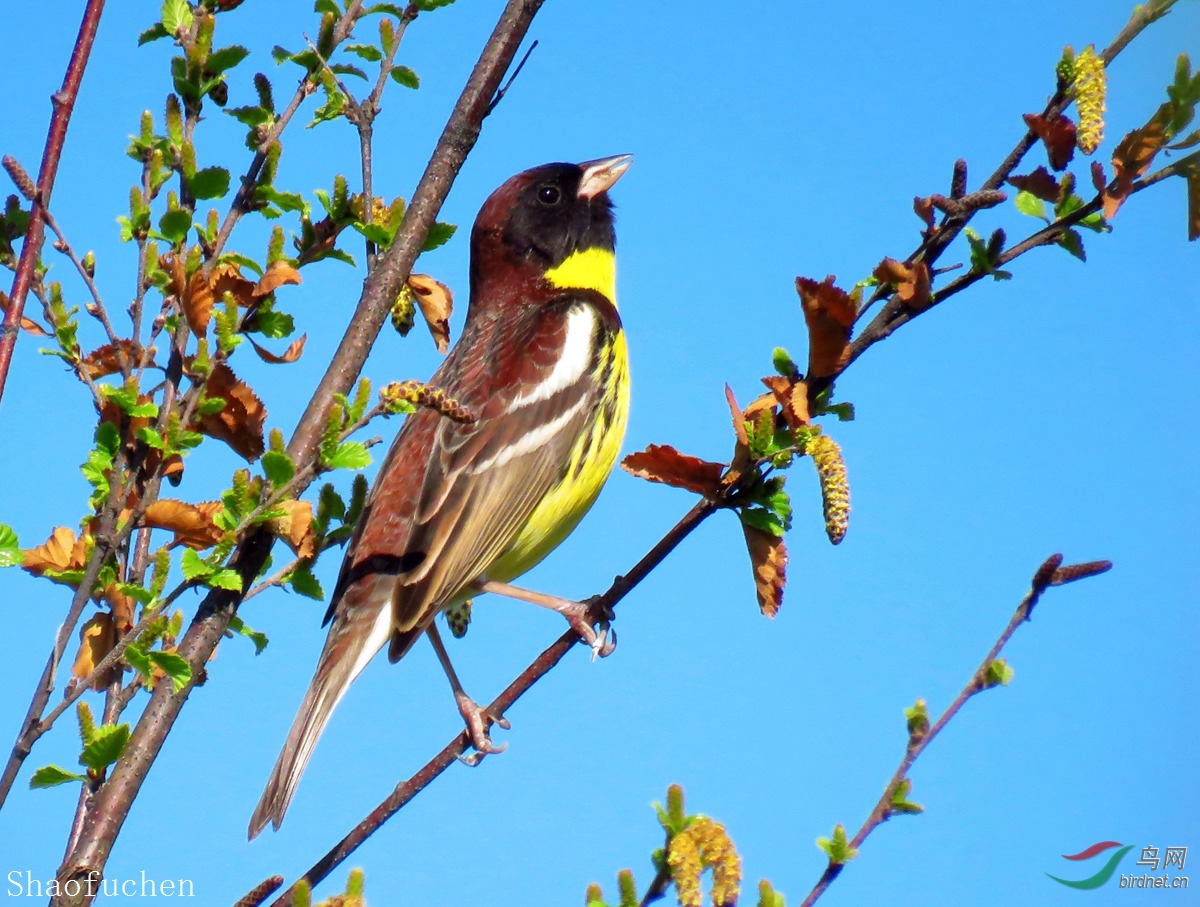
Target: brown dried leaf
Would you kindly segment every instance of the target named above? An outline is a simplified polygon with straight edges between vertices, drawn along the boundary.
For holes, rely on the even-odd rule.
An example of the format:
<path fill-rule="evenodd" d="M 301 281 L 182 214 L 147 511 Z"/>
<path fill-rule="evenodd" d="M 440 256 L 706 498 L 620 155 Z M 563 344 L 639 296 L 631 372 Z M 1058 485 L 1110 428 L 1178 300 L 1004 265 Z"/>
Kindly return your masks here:
<path fill-rule="evenodd" d="M 774 399 L 778 404 L 789 427 L 795 429 L 809 425 L 811 421 L 808 405 L 808 386 L 803 380 L 794 380 L 777 375 L 763 377 L 762 381 L 771 391 Z"/>
<path fill-rule="evenodd" d="M 1169 105 L 1163 105 L 1156 114 L 1145 126 L 1128 132 L 1114 150 L 1112 160 L 1114 171 L 1113 186 L 1104 190 L 1104 215 L 1106 219 L 1111 219 L 1130 192 L 1133 182 L 1148 171 L 1156 155 L 1167 142 L 1164 109 Z"/>
<path fill-rule="evenodd" d="M 671 446 L 651 444 L 643 451 L 628 455 L 622 462 L 622 468 L 634 475 L 651 481 L 686 489 L 708 498 L 715 498 L 721 486 L 721 478 L 725 470 L 724 465 L 683 454 Z"/>
<path fill-rule="evenodd" d="M 169 293 L 181 299 L 187 288 L 188 280 L 186 272 L 186 266 L 184 260 L 170 253 L 159 256 L 159 267 L 170 275 L 171 281 L 169 289 Z"/>
<path fill-rule="evenodd" d="M 20 327 L 32 335 L 41 337 L 50 336 L 50 332 L 34 321 L 22 314 L 20 322 Z M 0 312 L 7 313 L 10 305 L 10 298 L 4 291 L 0 290 Z"/>
<path fill-rule="evenodd" d="M 106 612 L 99 612 L 83 624 L 79 632 L 80 646 L 71 670 L 72 675 L 80 681 L 86 680 L 116 644 L 117 632 L 111 615 Z M 94 681 L 92 689 L 99 691 L 107 685 L 107 677 L 99 676 Z"/>
<path fill-rule="evenodd" d="M 845 366 L 849 355 L 849 341 L 857 307 L 853 297 L 833 285 L 834 278 L 831 274 L 822 283 L 801 276 L 795 279 L 810 338 L 808 378 L 836 376 Z"/>
<path fill-rule="evenodd" d="M 786 580 L 787 549 L 783 539 L 771 533 L 742 523 L 742 526 L 751 560 L 760 610 L 766 617 L 775 617 L 781 607 Z"/>
<path fill-rule="evenodd" d="M 745 425 L 745 417 L 730 386 L 725 384 L 725 396 L 730 410 L 737 443 L 744 447 L 748 446 L 748 434 Z"/>
<path fill-rule="evenodd" d="M 300 558 L 311 558 L 315 555 L 314 536 L 312 525 L 313 516 L 311 503 L 306 501 L 289 500 L 278 503 L 278 507 L 286 511 L 284 515 L 273 519 L 270 523 L 271 531 L 286 544 Z"/>
<path fill-rule="evenodd" d="M 1045 201 L 1057 204 L 1061 194 L 1061 187 L 1057 179 L 1041 165 L 1034 171 L 1025 175 L 1012 175 L 1006 181 L 1021 190 L 1028 192 Z"/>
<path fill-rule="evenodd" d="M 426 275 L 414 274 L 409 277 L 408 285 L 414 293 L 419 306 L 439 352 L 443 353 L 447 351 L 450 337 L 449 320 L 453 307 L 453 294 L 446 285 Z"/>
<path fill-rule="evenodd" d="M 1053 119 L 1049 119 L 1039 114 L 1025 114 L 1024 119 L 1028 127 L 1045 144 L 1051 168 L 1056 171 L 1063 171 L 1071 161 L 1076 147 L 1076 128 L 1074 122 L 1060 113 Z"/>
<path fill-rule="evenodd" d="M 229 293 L 238 307 L 247 308 L 254 304 L 256 284 L 243 276 L 239 268 L 235 265 L 229 262 L 216 265 L 208 281 L 215 300 L 224 300 L 224 293 Z"/>
<path fill-rule="evenodd" d="M 117 583 L 112 583 L 103 591 L 103 598 L 110 608 L 114 624 L 118 635 L 122 635 L 132 629 L 134 624 L 135 600 L 121 591 Z"/>
<path fill-rule="evenodd" d="M 249 386 L 240 380 L 227 365 L 221 363 L 214 366 L 208 380 L 206 390 L 207 395 L 226 399 L 226 405 L 219 413 L 203 415 L 198 421 L 200 431 L 225 442 L 236 452 L 249 461 L 257 459 L 264 451 L 264 426 L 266 415 L 265 407 Z"/>
<path fill-rule="evenodd" d="M 143 525 L 152 528 L 159 528 L 176 533 L 174 540 L 198 551 L 211 547 L 221 540 L 224 531 L 214 525 L 214 517 L 222 508 L 221 503 L 216 501 L 204 502 L 195 505 L 175 499 L 159 499 L 147 507 L 143 519 Z"/>
<path fill-rule="evenodd" d="M 85 357 L 83 361 L 84 367 L 92 379 L 97 379 L 120 372 L 120 357 L 117 349 L 123 351 L 127 362 L 132 366 L 138 363 L 143 352 L 142 346 L 131 339 L 120 339 L 117 344 L 107 344 L 100 347 Z"/>
<path fill-rule="evenodd" d="M 187 283 L 186 290 L 180 297 L 183 313 L 190 329 L 198 336 L 204 336 L 211 320 L 212 310 L 216 299 L 212 287 L 203 271 L 199 270 L 192 274 Z"/>
<path fill-rule="evenodd" d="M 76 539 L 74 532 L 68 527 L 55 527 L 46 542 L 33 548 L 24 550 L 22 568 L 32 574 L 41 576 L 49 572 L 57 572 L 82 569 L 86 565 L 87 555 L 86 536 Z"/>
<path fill-rule="evenodd" d="M 926 230 L 922 233 L 933 230 L 934 226 L 935 220 L 934 208 L 931 197 L 924 197 L 916 196 L 913 201 L 913 208 L 915 214 L 926 224 Z"/>
<path fill-rule="evenodd" d="M 252 297 L 257 298 L 262 298 L 275 291 L 278 287 L 289 284 L 297 285 L 301 283 L 301 277 L 299 273 L 294 267 L 284 260 L 277 260 L 268 266 L 267 270 L 252 291 Z"/>
<path fill-rule="evenodd" d="M 256 352 L 263 361 L 272 364 L 282 364 L 295 362 L 301 357 L 307 338 L 306 333 L 290 344 L 283 354 L 274 354 L 257 343 L 251 338 L 247 338 Z"/>

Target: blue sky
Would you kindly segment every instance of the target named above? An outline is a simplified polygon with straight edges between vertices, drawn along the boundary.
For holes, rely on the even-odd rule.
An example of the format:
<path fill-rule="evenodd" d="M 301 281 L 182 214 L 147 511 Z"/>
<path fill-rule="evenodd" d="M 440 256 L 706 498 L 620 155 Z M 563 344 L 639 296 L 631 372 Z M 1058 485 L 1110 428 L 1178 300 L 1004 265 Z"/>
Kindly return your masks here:
<path fill-rule="evenodd" d="M 1173 180 L 1129 201 L 1108 236 L 1087 235 L 1088 265 L 1048 248 L 1018 260 L 1013 281 L 981 284 L 875 346 L 837 385 L 859 419 L 829 428 L 846 452 L 854 506 L 848 538 L 835 550 L 824 540 L 816 482 L 803 462 L 790 479 L 796 506 L 787 601 L 774 622 L 760 617 L 736 519 L 718 514 L 620 606 L 618 653 L 593 665 L 582 647 L 511 711 L 506 754 L 450 771 L 354 855 L 373 905 L 504 902 L 535 907 L 582 903 L 585 886 L 631 866 L 644 887 L 660 833 L 648 804 L 681 782 L 690 806 L 728 824 L 751 886 L 765 876 L 797 904 L 825 866 L 813 842 L 839 822 L 858 828 L 905 748 L 903 709 L 921 695 L 938 714 L 972 674 L 1047 554 L 1116 562 L 1110 575 L 1050 593 L 1007 651 L 1015 681 L 972 701 L 911 773 L 925 815 L 887 822 L 824 898 L 832 904 L 1189 902 L 1178 892 L 1069 891 L 1044 876 L 1085 877 L 1094 866 L 1060 859 L 1099 841 L 1200 848 L 1196 655 L 1197 617 L 1197 247 L 1186 244 L 1184 183 Z M 1130 12 L 1121 2 L 931 3 L 683 5 L 550 1 L 530 32 L 541 44 L 492 118 L 441 215 L 465 231 L 417 265 L 460 292 L 455 334 L 466 306 L 467 227 L 489 192 L 514 172 L 543 162 L 633 152 L 638 158 L 617 189 L 621 307 L 631 347 L 634 388 L 627 452 L 658 442 L 716 460 L 732 449 L 723 384 L 751 399 L 777 345 L 802 357 L 806 338 L 792 281 L 797 274 L 853 285 L 885 255 L 903 259 L 918 240 L 912 197 L 947 191 L 953 159 L 967 159 L 974 189 L 1020 137 L 1022 113 L 1041 110 L 1063 45 L 1107 44 Z M 276 871 L 292 879 L 459 730 L 459 718 L 431 651 L 421 645 L 398 667 L 374 662 L 345 699 L 317 751 L 282 830 L 247 845 L 244 829 L 316 661 L 324 605 L 275 592 L 250 601 L 242 617 L 272 640 L 261 657 L 241 638 L 224 642 L 146 784 L 109 865 L 110 877 L 193 878 L 199 903 L 227 904 Z M 136 168 L 123 152 L 141 109 L 162 110 L 168 45 L 133 46 L 157 6 L 110 3 L 74 119 L 52 208 L 74 243 L 97 251 L 99 283 L 116 312 L 132 290 L 132 254 L 116 233 Z M 79 519 L 87 491 L 78 471 L 94 425 L 90 404 L 60 366 L 23 335 L 0 414 L 0 516 L 29 546 Z M 391 88 L 377 133 L 378 192 L 408 196 L 501 4 L 460 3 L 416 21 L 399 56 L 423 78 L 420 92 Z M 524 584 L 571 597 L 602 591 L 691 506 L 690 496 L 618 473 L 579 530 Z M 6 8 L 8 100 L 0 147 L 35 172 L 50 104 L 78 24 L 78 3 Z M 357 299 L 362 274 L 330 261 L 280 299 L 310 336 L 297 366 L 241 368 L 267 401 L 271 424 L 290 432 Z M 0 818 L 0 870 L 52 877 L 75 804 L 75 790 L 28 791 L 29 771 L 49 761 L 71 766 L 77 749 L 69 721 L 40 741 Z M 0 601 L 10 643 L 0 669 L 0 733 L 7 749 L 66 604 L 63 591 L 15 570 L 0 572 Z M 468 691 L 488 700 L 563 628 L 556 617 L 516 603 L 480 600 L 469 636 L 451 648 Z M 1200 7 L 1187 2 L 1123 53 L 1111 71 L 1108 142 L 1144 121 L 1160 102 L 1178 52 L 1197 49 Z M 231 78 L 231 104 L 250 103 L 249 74 L 270 72 L 281 100 L 295 77 L 269 61 L 273 43 L 299 49 L 315 21 L 297 4 L 257 0 L 220 19 L 218 42 L 247 44 L 255 54 Z M 336 124 L 288 132 L 280 185 L 307 193 L 357 169 L 353 130 Z M 365 371 L 375 382 L 430 375 L 439 358 L 420 329 L 404 340 L 385 332 Z M 212 498 L 239 463 L 229 451 L 205 448 L 180 492 Z M 200 159 L 244 161 L 239 128 L 215 113 L 199 132 Z M 1009 204 L 978 223 L 1019 238 L 1034 227 Z M 234 243 L 257 255 L 266 242 L 261 223 L 248 222 Z M 318 569 L 330 589 L 337 555 Z"/>

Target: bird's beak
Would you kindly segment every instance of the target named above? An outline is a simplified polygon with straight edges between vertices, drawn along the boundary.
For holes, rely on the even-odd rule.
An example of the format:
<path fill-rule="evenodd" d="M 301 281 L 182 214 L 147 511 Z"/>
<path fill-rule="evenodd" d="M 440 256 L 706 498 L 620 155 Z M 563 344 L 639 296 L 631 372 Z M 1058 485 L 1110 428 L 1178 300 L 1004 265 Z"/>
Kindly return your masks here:
<path fill-rule="evenodd" d="M 624 154 L 585 162 L 580 164 L 583 174 L 578 192 L 578 196 L 589 200 L 611 188 L 629 167 L 633 159 L 633 154 Z"/>

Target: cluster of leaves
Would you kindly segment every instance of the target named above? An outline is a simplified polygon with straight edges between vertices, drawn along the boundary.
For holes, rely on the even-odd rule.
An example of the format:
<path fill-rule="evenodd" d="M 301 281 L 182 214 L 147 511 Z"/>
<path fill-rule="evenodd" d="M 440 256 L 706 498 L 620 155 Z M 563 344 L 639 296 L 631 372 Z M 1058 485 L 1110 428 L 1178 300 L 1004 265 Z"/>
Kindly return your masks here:
<path fill-rule="evenodd" d="M 200 586 L 242 593 L 277 585 L 313 598 L 324 597 L 312 568 L 322 551 L 346 543 L 366 499 L 366 482 L 356 475 L 347 498 L 325 483 L 312 503 L 297 498 L 315 476 L 333 470 L 359 470 L 370 462 L 368 444 L 348 438 L 375 416 L 411 412 L 414 404 L 391 396 L 370 409 L 371 385 L 364 380 L 352 398 L 339 397 L 331 412 L 315 463 L 294 462 L 278 429 L 267 431 L 267 410 L 258 393 L 232 369 L 239 350 L 250 349 L 268 365 L 287 366 L 302 357 L 307 335 L 296 336 L 296 318 L 281 306 L 285 289 L 302 283 L 301 269 L 327 259 L 355 262 L 336 242 L 348 227 L 378 249 L 390 246 L 405 215 L 405 201 L 351 192 L 344 176 L 314 194 L 322 216 L 302 196 L 277 185 L 281 133 L 300 102 L 321 87 L 328 97 L 315 122 L 354 116 L 340 76 L 368 77 L 358 66 L 331 62 L 339 51 L 380 65 L 380 77 L 416 89 L 417 75 L 394 61 L 403 28 L 420 14 L 450 0 L 420 0 L 405 7 L 384 3 L 368 7 L 318 0 L 318 41 L 296 55 L 276 49 L 275 61 L 305 70 L 292 105 L 278 112 L 269 76 L 257 72 L 251 80 L 256 103 L 224 110 L 247 127 L 246 144 L 254 156 L 225 213 L 199 207 L 230 195 L 230 169 L 201 161 L 194 137 L 209 104 L 224 109 L 249 50 L 238 45 L 219 46 L 214 39 L 218 17 L 239 5 L 229 0 L 164 0 L 158 20 L 140 36 L 140 44 L 167 38 L 178 48 L 170 67 L 172 86 L 161 120 L 145 111 L 127 151 L 141 169 L 126 211 L 118 220 L 121 240 L 136 247 L 139 273 L 127 334 L 118 334 L 95 280 L 95 256 L 77 256 L 61 233 L 55 247 L 72 259 L 91 298 L 73 306 L 61 282 L 49 280 L 50 264 L 38 262 L 32 293 L 41 304 L 41 316 L 23 319 L 24 330 L 50 340 L 46 353 L 64 360 L 90 392 L 99 415 L 93 445 L 81 467 L 91 492 L 78 532 L 59 525 L 43 544 L 23 549 L 11 528 L 0 524 L 0 563 L 72 587 L 80 607 L 90 600 L 97 608 L 81 625 L 71 684 L 107 692 L 110 722 L 97 728 L 80 716 L 87 776 L 47 767 L 35 774 L 34 787 L 77 780 L 96 786 L 125 743 L 129 726 L 113 723 L 137 692 L 168 678 L 177 691 L 203 679 L 175 649 L 184 615 L 168 608 L 186 589 Z M 162 479 L 179 486 L 189 457 L 209 439 L 219 440 L 250 465 L 235 472 L 216 500 L 189 501 L 161 496 Z M 256 576 L 245 576 L 232 565 L 235 548 L 250 532 L 266 529 L 287 544 L 295 558 L 269 577 L 270 560 Z M 445 286 L 422 274 L 409 283 L 440 347 L 446 347 L 452 296 Z M 231 232 L 241 218 L 254 213 L 274 222 L 291 215 L 293 224 L 275 223 L 261 259 L 229 247 Z M 0 266 L 17 268 L 16 244 L 28 230 L 29 209 L 12 195 L 0 215 Z M 346 43 L 356 21 L 379 17 L 379 44 Z M 268 639 L 235 616 L 229 631 L 249 638 L 259 653 Z M 105 342 L 88 351 L 81 311 L 103 330 Z M 450 239 L 455 226 L 438 223 L 424 249 L 433 249 Z M 37 196 L 18 164 L 8 169 L 28 203 Z"/>
<path fill-rule="evenodd" d="M 778 347 L 772 356 L 776 373 L 761 379 L 767 390 L 743 409 L 728 386 L 725 390 L 736 440 L 730 464 L 715 463 L 686 455 L 667 445 L 653 445 L 624 459 L 625 470 L 651 481 L 685 488 L 738 513 L 750 555 L 760 611 L 773 618 L 781 606 L 786 580 L 787 549 L 783 537 L 792 524 L 792 507 L 784 473 L 798 457 L 809 457 L 815 466 L 821 489 L 827 536 L 836 545 L 845 536 L 849 515 L 849 485 L 840 449 L 814 420 L 824 416 L 847 422 L 855 417 L 852 403 L 834 402 L 832 378 L 847 364 L 850 335 L 860 293 L 847 294 L 833 286 L 831 278 L 821 283 L 798 277 L 797 287 L 809 335 L 809 362 L 804 375 L 787 350 Z"/>

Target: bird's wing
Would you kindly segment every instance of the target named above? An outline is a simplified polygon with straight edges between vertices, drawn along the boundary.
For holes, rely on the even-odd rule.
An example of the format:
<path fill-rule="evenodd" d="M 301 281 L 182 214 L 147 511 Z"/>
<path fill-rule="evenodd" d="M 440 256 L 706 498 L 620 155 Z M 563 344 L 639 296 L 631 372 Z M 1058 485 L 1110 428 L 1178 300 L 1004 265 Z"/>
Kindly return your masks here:
<path fill-rule="evenodd" d="M 433 613 L 478 578 L 510 546 L 539 502 L 561 479 L 569 465 L 571 451 L 601 401 L 594 373 L 603 334 L 619 329 L 616 311 L 597 293 L 566 293 L 533 310 L 504 332 L 479 329 L 486 342 L 472 342 L 466 334 L 455 349 L 463 353 L 455 363 L 448 360 L 431 381 L 471 409 L 479 418 L 467 426 L 428 411 L 413 415 L 393 447 L 381 473 L 335 596 L 337 615 L 348 618 L 370 599 L 372 605 L 361 610 L 376 613 L 383 594 L 392 602 L 395 628 L 402 631 L 424 626 Z"/>

